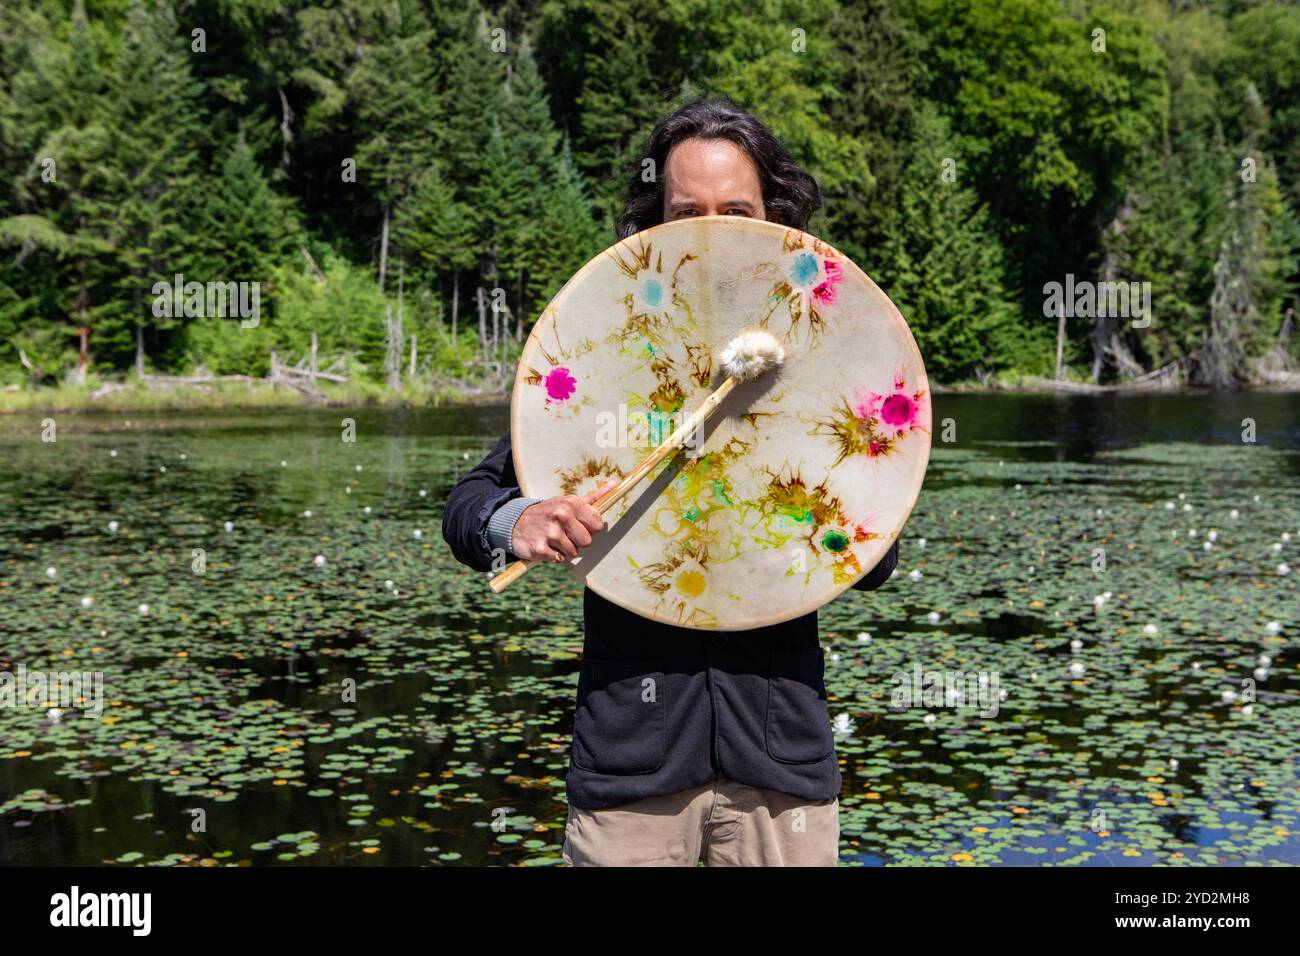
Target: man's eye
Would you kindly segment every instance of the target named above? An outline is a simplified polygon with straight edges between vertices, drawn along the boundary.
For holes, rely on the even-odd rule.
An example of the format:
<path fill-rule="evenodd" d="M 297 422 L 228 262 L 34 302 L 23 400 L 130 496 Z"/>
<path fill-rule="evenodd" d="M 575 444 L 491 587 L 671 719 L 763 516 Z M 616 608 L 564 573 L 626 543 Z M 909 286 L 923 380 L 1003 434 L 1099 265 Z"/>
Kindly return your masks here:
<path fill-rule="evenodd" d="M 697 210 L 693 209 L 683 209 L 678 211 L 677 218 L 680 218 L 697 214 Z"/>
<path fill-rule="evenodd" d="M 748 217 L 750 214 L 747 209 L 739 207 L 733 207 L 727 210 L 727 215 L 735 215 Z"/>

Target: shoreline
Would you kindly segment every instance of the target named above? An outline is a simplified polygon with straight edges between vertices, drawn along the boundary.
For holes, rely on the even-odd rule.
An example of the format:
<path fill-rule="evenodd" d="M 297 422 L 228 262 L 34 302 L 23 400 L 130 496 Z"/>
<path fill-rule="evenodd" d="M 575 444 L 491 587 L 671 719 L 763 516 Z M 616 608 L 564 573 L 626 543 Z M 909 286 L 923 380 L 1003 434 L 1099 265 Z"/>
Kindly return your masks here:
<path fill-rule="evenodd" d="M 219 384 L 200 388 L 188 387 L 150 388 L 137 384 L 94 398 L 90 387 L 8 388 L 0 392 L 0 417 L 37 413 L 60 414 L 251 411 L 289 409 L 367 407 L 380 408 L 443 408 L 509 405 L 511 390 L 467 391 L 447 387 L 436 389 L 421 387 L 394 394 L 379 386 L 322 386 L 319 397 L 306 396 L 294 390 L 267 384 Z M 929 384 L 933 395 L 986 395 L 1009 394 L 1042 395 L 1203 395 L 1217 393 L 1214 389 L 1186 385 L 1154 387 L 1108 385 L 1040 379 L 1026 382 L 995 384 L 971 383 Z M 1300 381 L 1292 382 L 1259 383 L 1230 391 L 1261 393 L 1300 392 Z"/>

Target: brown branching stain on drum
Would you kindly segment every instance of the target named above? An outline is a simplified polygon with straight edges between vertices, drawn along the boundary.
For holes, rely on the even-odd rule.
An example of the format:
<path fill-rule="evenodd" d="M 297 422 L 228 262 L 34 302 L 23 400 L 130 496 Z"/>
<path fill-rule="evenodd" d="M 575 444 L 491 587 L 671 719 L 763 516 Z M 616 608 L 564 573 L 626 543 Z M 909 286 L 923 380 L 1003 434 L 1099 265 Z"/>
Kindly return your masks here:
<path fill-rule="evenodd" d="M 665 415 L 675 415 L 682 407 L 685 401 L 685 392 L 681 385 L 673 374 L 674 368 L 671 360 L 664 358 L 653 362 L 651 369 L 659 383 L 659 387 L 649 395 L 649 399 L 652 409 Z"/>
<path fill-rule="evenodd" d="M 539 332 L 535 339 L 538 349 L 553 367 L 563 361 L 568 361 L 594 350 L 599 343 L 589 337 L 580 339 L 567 349 L 561 341 L 558 328 L 558 317 L 555 309 L 552 305 L 546 309 L 536 324 L 539 329 L 544 328 L 554 341 L 553 350 L 542 344 L 543 333 Z M 549 318 L 549 325 L 544 325 Z"/>
<path fill-rule="evenodd" d="M 794 337 L 805 317 L 805 295 L 802 289 L 795 289 L 787 280 L 780 280 L 775 283 L 768 297 L 768 305 L 766 311 L 759 321 L 759 327 L 767 329 L 773 315 L 782 305 L 786 307 L 791 322 L 784 335 L 788 341 Z M 810 348 L 815 346 L 820 335 L 826 326 L 825 320 L 815 307 L 809 306 L 806 311 Z"/>
<path fill-rule="evenodd" d="M 686 340 L 689 332 L 696 329 L 690 303 L 679 289 L 679 274 L 683 266 L 698 257 L 688 253 L 683 254 L 672 271 L 668 300 L 676 310 L 684 316 L 684 321 L 677 321 L 672 310 L 662 306 L 665 294 L 662 284 L 664 270 L 662 252 L 655 254 L 652 245 L 641 242 L 637 250 L 626 247 L 627 257 L 623 257 L 620 246 L 610 253 L 616 262 L 620 272 L 633 282 L 643 282 L 640 286 L 626 292 L 618 301 L 624 305 L 627 315 L 623 325 L 609 333 L 607 340 L 626 350 L 639 338 L 644 338 L 650 355 L 662 354 L 677 343 Z M 628 355 L 635 358 L 637 349 L 633 349 Z"/>
<path fill-rule="evenodd" d="M 696 604 L 708 591 L 708 552 L 693 541 L 673 541 L 667 550 L 663 561 L 641 567 L 637 572 L 645 588 L 660 596 L 658 611 L 666 606 L 680 626 L 713 627 L 717 625 L 716 616 Z"/>
<path fill-rule="evenodd" d="M 774 548 L 782 548 L 792 540 L 804 540 L 814 556 L 828 555 L 831 559 L 830 569 L 836 584 L 849 583 L 862 575 L 861 565 L 850 545 L 878 538 L 878 534 L 855 522 L 845 514 L 840 500 L 829 492 L 826 481 L 810 489 L 796 468 L 787 476 L 769 471 L 770 481 L 764 497 L 756 503 L 763 513 L 762 522 L 770 533 L 765 543 Z M 786 534 L 778 527 L 771 526 L 774 519 L 792 523 L 799 529 L 797 534 Z M 808 565 L 803 570 L 806 584 L 816 567 Z M 793 566 L 787 573 L 798 573 Z"/>
<path fill-rule="evenodd" d="M 836 408 L 831 418 L 817 421 L 811 434 L 831 436 L 838 449 L 838 456 L 833 464 L 837 465 L 855 455 L 861 454 L 871 458 L 888 455 L 894 446 L 894 439 L 877 429 L 877 422 L 868 418 L 860 417 L 848 400 L 841 400 L 840 406 Z"/>
<path fill-rule="evenodd" d="M 640 272 L 648 267 L 652 253 L 652 245 L 645 244 L 643 239 L 638 237 L 639 250 L 634 251 L 625 243 L 615 247 L 609 253 L 617 264 L 619 269 L 631 279 L 635 279 Z M 622 253 L 625 248 L 631 258 L 630 262 L 624 259 Z"/>
<path fill-rule="evenodd" d="M 562 492 L 567 495 L 582 495 L 595 490 L 604 484 L 621 480 L 626 474 L 609 456 L 596 459 L 584 455 L 582 459 L 576 466 L 558 470 Z"/>
<path fill-rule="evenodd" d="M 779 419 L 784 417 L 785 413 L 777 411 L 752 410 L 737 416 L 755 429 L 759 429 L 765 419 Z M 767 401 L 779 404 L 783 396 L 782 392 L 767 397 Z"/>
<path fill-rule="evenodd" d="M 706 387 L 711 383 L 713 374 L 713 352 L 708 346 L 700 344 L 686 344 L 688 362 L 691 367 L 691 376 L 693 381 L 701 387 Z"/>
<path fill-rule="evenodd" d="M 837 497 L 832 496 L 823 482 L 810 490 L 796 468 L 787 479 L 769 471 L 770 479 L 763 501 L 774 513 L 788 518 L 798 523 L 810 525 L 809 535 L 818 528 L 836 520 L 841 512 L 841 504 Z"/>
<path fill-rule="evenodd" d="M 909 394 L 904 373 L 900 371 L 895 374 L 892 391 L 887 394 L 871 391 L 855 402 L 843 398 L 829 419 L 816 419 L 811 434 L 829 435 L 840 450 L 834 466 L 859 453 L 871 459 L 887 456 L 896 448 L 899 441 L 914 430 L 929 434 L 926 418 L 926 390 L 918 389 Z"/>

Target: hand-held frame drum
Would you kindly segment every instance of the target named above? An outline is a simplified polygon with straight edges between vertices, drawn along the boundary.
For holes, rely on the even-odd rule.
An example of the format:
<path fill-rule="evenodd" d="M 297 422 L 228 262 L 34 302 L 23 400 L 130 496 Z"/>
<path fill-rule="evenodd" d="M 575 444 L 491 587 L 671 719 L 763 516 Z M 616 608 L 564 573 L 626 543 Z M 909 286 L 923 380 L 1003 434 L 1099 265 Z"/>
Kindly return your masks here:
<path fill-rule="evenodd" d="M 742 631 L 794 618 L 826 603 L 873 567 L 898 535 L 919 493 L 929 455 L 931 418 L 928 385 L 920 354 L 902 316 L 878 287 L 849 259 L 812 235 L 775 224 L 736 217 L 702 217 L 667 223 L 622 241 L 589 262 L 561 290 L 538 319 L 521 358 L 512 399 L 512 444 L 516 472 L 524 495 L 542 498 L 588 492 L 618 482 L 596 505 L 608 513 L 607 526 L 569 567 L 598 594 L 640 615 L 681 626 Z M 774 337 L 785 360 L 744 382 L 723 367 L 720 352 L 750 330 Z M 494 576 L 494 591 L 516 579 L 526 565 Z"/>

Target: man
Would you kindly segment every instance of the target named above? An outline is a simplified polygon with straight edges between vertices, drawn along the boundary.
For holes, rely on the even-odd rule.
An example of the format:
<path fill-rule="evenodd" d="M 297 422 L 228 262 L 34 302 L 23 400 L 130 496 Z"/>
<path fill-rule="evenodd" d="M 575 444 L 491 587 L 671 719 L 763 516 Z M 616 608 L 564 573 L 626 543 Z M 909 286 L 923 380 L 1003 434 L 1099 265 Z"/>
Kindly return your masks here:
<path fill-rule="evenodd" d="M 815 612 L 782 624 L 743 632 L 711 632 L 675 627 L 640 617 L 586 590 L 584 596 L 585 637 L 567 789 L 570 804 L 563 858 L 571 865 L 834 865 L 837 857 L 839 773 L 830 726 Z M 663 222 L 696 216 L 735 214 L 804 229 L 821 200 L 817 183 L 756 118 L 724 101 L 697 99 L 658 123 L 643 153 L 662 174 L 644 182 L 640 161 L 629 176 L 627 201 L 616 226 L 620 239 Z M 443 532 L 458 560 L 481 571 L 491 568 L 494 548 L 508 560 L 563 561 L 576 557 L 605 525 L 592 504 L 601 492 L 539 500 L 519 497 L 508 432 L 485 458 L 453 488 L 447 500 Z M 892 574 L 898 559 L 896 542 L 879 565 L 854 586 L 874 590 Z"/>

